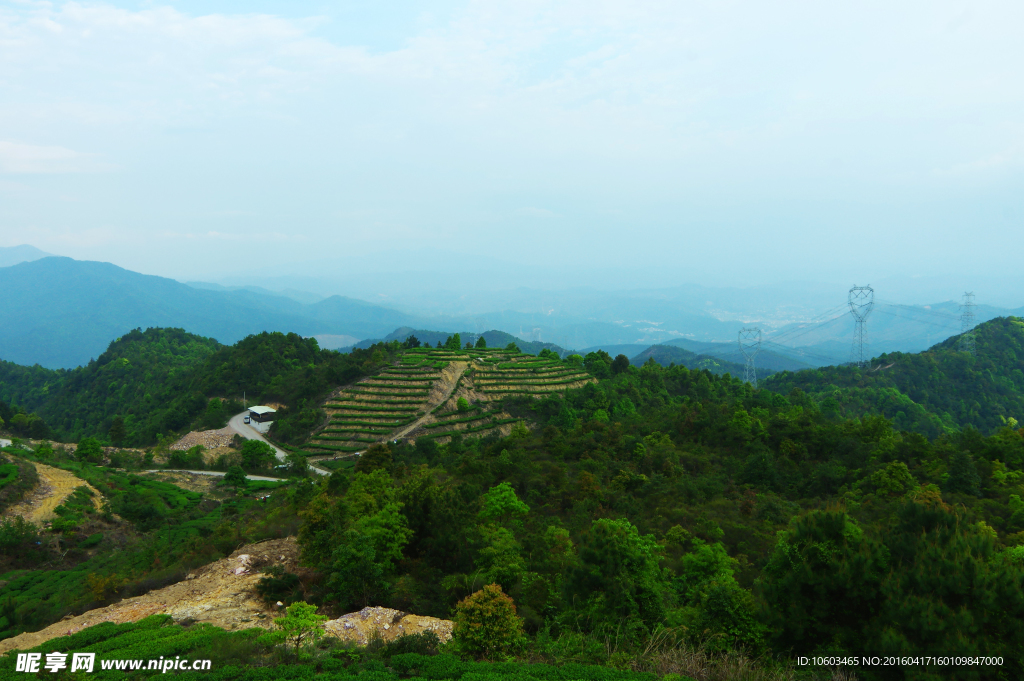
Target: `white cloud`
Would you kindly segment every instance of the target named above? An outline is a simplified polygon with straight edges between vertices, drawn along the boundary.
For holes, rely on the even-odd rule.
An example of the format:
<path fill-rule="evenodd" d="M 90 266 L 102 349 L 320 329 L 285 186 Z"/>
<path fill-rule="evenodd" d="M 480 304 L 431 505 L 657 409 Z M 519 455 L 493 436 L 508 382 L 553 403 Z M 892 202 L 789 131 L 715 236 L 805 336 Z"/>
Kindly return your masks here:
<path fill-rule="evenodd" d="M 555 217 L 556 213 L 548 209 L 537 207 L 523 207 L 516 210 L 515 214 L 520 216 L 534 218 L 548 218 Z"/>
<path fill-rule="evenodd" d="M 31 186 L 23 183 L 0 180 L 0 191 L 14 194 L 15 193 L 25 193 L 31 190 Z"/>
<path fill-rule="evenodd" d="M 1024 56 L 1010 27 L 1024 18 L 1019 5 L 995 2 L 966 15 L 956 3 L 913 3 L 897 11 L 884 3 L 701 3 L 582 1 L 562 2 L 471 2 L 446 25 L 411 34 L 401 49 L 376 53 L 321 37 L 326 18 L 298 20 L 258 14 L 192 16 L 168 6 L 131 10 L 100 3 L 39 4 L 0 11 L 0 61 L 6 65 L 3 79 L 27 96 L 0 103 L 0 116 L 39 115 L 59 120 L 70 117 L 165 126 L 191 125 L 229 117 L 306 117 L 324 106 L 362 124 L 421 125 L 430 118 L 469 128 L 463 132 L 499 145 L 524 139 L 557 151 L 679 159 L 681 154 L 725 158 L 778 148 L 795 161 L 814 137 L 827 136 L 856 156 L 868 135 L 894 136 L 907 127 L 950 126 L 965 112 L 1023 104 L 1019 73 Z M 952 165 L 966 159 L 950 159 L 929 167 Z"/>
<path fill-rule="evenodd" d="M 869 224 L 863 243 L 913 231 L 896 212 L 919 213 L 905 201 L 911 184 L 922 204 L 950 195 L 949 187 L 1016 177 L 1024 136 L 1024 45 L 1019 39 L 1024 3 L 983 0 L 966 13 L 962 1 L 752 2 L 577 0 L 471 0 L 440 22 L 410 22 L 406 38 L 375 48 L 354 30 L 338 31 L 339 17 L 288 18 L 266 14 L 191 14 L 158 2 L 123 5 L 99 2 L 6 3 L 0 12 L 0 173 L 50 173 L 95 170 L 108 158 L 122 171 L 63 214 L 53 208 L 49 224 L 127 225 L 153 236 L 168 231 L 207 240 L 245 228 L 273 236 L 292 223 L 314 243 L 357 243 L 362 247 L 397 239 L 412 247 L 488 242 L 485 235 L 543 227 L 545 239 L 587 262 L 631 257 L 609 246 L 619 233 L 641 234 L 663 246 L 642 256 L 669 262 L 675 254 L 773 235 L 764 249 L 750 248 L 750 262 L 789 256 L 792 243 L 830 255 L 847 222 Z M 39 203 L 19 212 L 43 223 L 43 188 Z M 381 4 L 380 15 L 419 9 Z M 623 246 L 642 254 L 642 238 Z"/>
<path fill-rule="evenodd" d="M 981 175 L 989 176 L 994 172 L 1015 166 L 1019 167 L 1023 156 L 1019 150 L 1013 148 L 962 163 L 943 168 L 933 170 L 935 176 L 945 178 L 964 179 Z"/>
<path fill-rule="evenodd" d="M 59 146 L 39 146 L 0 140 L 0 172 L 9 173 L 57 173 L 80 172 L 99 168 L 93 160 L 93 156 L 81 153 Z"/>

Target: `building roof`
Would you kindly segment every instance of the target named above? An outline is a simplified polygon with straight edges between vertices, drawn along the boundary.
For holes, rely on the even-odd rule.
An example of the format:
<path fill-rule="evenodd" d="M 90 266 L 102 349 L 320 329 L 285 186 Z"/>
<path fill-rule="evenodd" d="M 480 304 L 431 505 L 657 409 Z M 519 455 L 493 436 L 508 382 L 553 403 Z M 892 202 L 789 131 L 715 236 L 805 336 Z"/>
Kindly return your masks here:
<path fill-rule="evenodd" d="M 261 415 L 269 413 L 276 413 L 275 409 L 265 406 L 255 406 L 253 407 L 249 407 L 249 411 L 256 414 Z"/>

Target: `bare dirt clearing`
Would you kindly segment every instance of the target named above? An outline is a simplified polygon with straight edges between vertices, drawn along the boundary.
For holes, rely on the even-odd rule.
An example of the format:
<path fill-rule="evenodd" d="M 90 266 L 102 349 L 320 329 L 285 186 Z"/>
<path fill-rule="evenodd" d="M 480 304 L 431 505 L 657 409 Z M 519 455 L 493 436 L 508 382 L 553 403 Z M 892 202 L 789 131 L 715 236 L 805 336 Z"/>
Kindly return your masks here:
<path fill-rule="evenodd" d="M 181 582 L 75 616 L 69 617 L 37 632 L 25 633 L 0 641 L 0 655 L 13 650 L 32 648 L 59 637 L 69 635 L 103 622 L 123 623 L 136 621 L 155 614 L 169 614 L 176 621 L 204 622 L 229 630 L 273 627 L 273 619 L 283 615 L 280 609 L 263 601 L 254 588 L 263 575 L 259 572 L 264 566 L 278 565 L 291 572 L 298 572 L 298 546 L 293 536 L 243 546 L 228 557 L 195 570 Z M 324 627 L 327 634 L 364 645 L 376 635 L 388 641 L 402 635 L 434 631 L 442 642 L 450 639 L 453 623 L 449 620 L 413 615 L 381 607 L 372 607 L 326 622 Z"/>
<path fill-rule="evenodd" d="M 297 570 L 298 550 L 294 536 L 244 546 L 226 558 L 197 569 L 184 580 L 175 584 L 58 622 L 37 632 L 26 633 L 0 641 L 0 654 L 13 650 L 31 648 L 57 637 L 75 633 L 85 628 L 107 621 L 116 623 L 133 622 L 155 614 L 169 614 L 177 621 L 189 620 L 208 623 L 230 630 L 271 626 L 273 617 L 281 615 L 275 607 L 266 605 L 256 592 L 255 587 L 261 576 L 259 569 L 266 565 L 280 565 L 291 572 Z"/>
<path fill-rule="evenodd" d="M 20 515 L 26 520 L 39 526 L 55 517 L 54 509 L 58 506 L 80 486 L 84 486 L 94 493 L 93 502 L 98 510 L 102 505 L 102 495 L 89 484 L 66 471 L 39 463 L 33 463 L 39 476 L 39 483 L 27 498 L 8 509 L 5 515 L 9 517 Z"/>

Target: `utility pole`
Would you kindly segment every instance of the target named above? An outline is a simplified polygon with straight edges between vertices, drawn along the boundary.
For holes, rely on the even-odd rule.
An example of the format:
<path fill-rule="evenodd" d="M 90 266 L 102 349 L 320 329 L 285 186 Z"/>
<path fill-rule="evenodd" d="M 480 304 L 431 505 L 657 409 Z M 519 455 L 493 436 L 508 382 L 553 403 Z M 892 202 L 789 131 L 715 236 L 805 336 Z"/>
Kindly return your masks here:
<path fill-rule="evenodd" d="M 742 328 L 738 334 L 738 342 L 740 350 L 746 359 L 744 382 L 751 383 L 754 388 L 757 388 L 757 383 L 754 359 L 761 347 L 761 331 L 758 327 Z"/>
<path fill-rule="evenodd" d="M 965 292 L 963 295 L 963 301 L 960 306 L 961 312 L 961 335 L 959 341 L 959 350 L 973 356 L 975 355 L 975 337 L 973 332 L 975 321 L 975 314 L 974 310 L 975 306 L 973 292 Z"/>
<path fill-rule="evenodd" d="M 870 359 L 870 354 L 868 348 L 866 325 L 866 320 L 873 308 L 874 300 L 873 301 L 874 291 L 869 285 L 864 287 L 852 286 L 849 292 L 848 302 L 856 323 L 851 358 L 851 363 L 861 367 L 866 366 Z"/>

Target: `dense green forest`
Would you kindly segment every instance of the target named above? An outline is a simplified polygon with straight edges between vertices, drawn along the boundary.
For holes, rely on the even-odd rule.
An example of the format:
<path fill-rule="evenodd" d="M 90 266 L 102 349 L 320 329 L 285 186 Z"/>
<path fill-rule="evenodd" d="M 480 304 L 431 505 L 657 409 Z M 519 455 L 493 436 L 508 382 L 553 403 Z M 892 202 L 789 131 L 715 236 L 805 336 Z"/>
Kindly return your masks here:
<path fill-rule="evenodd" d="M 295 477 L 268 501 L 256 502 L 253 484 L 237 480 L 229 497 L 217 501 L 127 472 L 91 465 L 82 452 L 8 448 L 6 465 L 39 461 L 71 469 L 101 492 L 107 503 L 95 510 L 85 487 L 68 500 L 48 530 L 13 521 L 0 522 L 0 637 L 39 628 L 73 613 L 181 579 L 185 570 L 221 557 L 246 542 L 297 534 L 307 572 L 266 576 L 267 592 L 285 600 L 310 602 L 329 617 L 374 604 L 444 618 L 466 616 L 468 602 L 493 594 L 485 612 L 504 599 L 516 607 L 492 637 L 497 648 L 477 647 L 466 633 L 446 647 L 425 641 L 357 651 L 328 642 L 309 647 L 297 664 L 272 642 L 243 635 L 216 654 L 230 665 L 230 648 L 277 679 L 282 674 L 381 674 L 380 678 L 416 678 L 430 666 L 429 678 L 485 678 L 496 669 L 465 667 L 473 658 L 511 659 L 520 678 L 561 678 L 563 665 L 596 665 L 570 677 L 599 679 L 610 668 L 638 673 L 747 678 L 724 670 L 739 659 L 764 678 L 791 678 L 798 655 L 982 655 L 1002 658 L 1000 668 L 920 666 L 854 670 L 859 679 L 1017 679 L 1024 671 L 1024 430 L 1009 416 L 988 428 L 917 428 L 864 402 L 853 415 L 846 393 L 864 394 L 871 386 L 835 387 L 826 395 L 794 385 L 781 394 L 781 384 L 820 372 L 772 377 L 773 389 L 756 389 L 731 376 L 648 361 L 640 366 L 598 352 L 563 359 L 584 366 L 600 381 L 543 398 L 507 397 L 500 407 L 521 421 L 508 436 L 432 438 L 375 445 L 354 463 L 324 478 Z M 1024 324 L 1000 319 L 978 328 L 978 358 L 962 357 L 951 340 L 922 355 L 890 355 L 877 373 L 848 368 L 826 370 L 859 381 L 922 376 L 922 403 L 963 386 L 979 403 L 1020 398 L 1001 382 L 970 384 L 970 379 L 1012 374 L 1022 366 L 1005 339 L 1019 339 Z M 263 379 L 279 393 L 308 401 L 349 377 L 317 369 L 315 345 L 292 336 L 269 335 L 210 352 L 199 361 L 212 370 L 197 392 L 252 374 L 246 359 L 276 342 L 297 352 L 290 369 Z M 402 348 L 393 343 L 348 356 L 350 376 L 373 371 Z M 194 640 L 162 620 L 161 635 L 191 641 L 173 650 L 197 652 L 225 633 L 206 628 Z M 406 663 L 410 653 L 434 662 Z M 239 669 L 223 678 L 249 678 Z"/>
<path fill-rule="evenodd" d="M 229 347 L 178 329 L 135 330 L 112 342 L 99 358 L 76 370 L 51 370 L 0 362 L 0 403 L 17 406 L 24 413 L 25 426 L 17 434 L 39 438 L 50 434 L 61 440 L 74 441 L 93 436 L 116 445 L 141 446 L 156 443 L 160 436 L 196 427 L 222 427 L 229 416 L 242 410 L 243 392 L 250 404 L 273 401 L 286 405 L 276 427 L 282 442 L 300 441 L 319 421 L 318 402 L 332 387 L 358 379 L 387 362 L 399 346 L 396 342 L 346 354 L 320 349 L 315 340 L 292 334 L 266 333 L 250 336 Z"/>
<path fill-rule="evenodd" d="M 444 615 L 462 598 L 490 582 L 498 583 L 516 600 L 528 632 L 541 638 L 583 632 L 595 646 L 609 634 L 638 647 L 660 625 L 713 636 L 716 645 L 780 654 L 951 651 L 1002 654 L 1020 667 L 1024 639 L 1013 621 L 1024 615 L 1021 482 L 1024 447 L 1021 431 L 1007 428 L 988 438 L 971 431 L 930 441 L 917 434 L 896 431 L 883 416 L 840 422 L 824 414 L 801 392 L 785 397 L 705 372 L 650 363 L 560 397 L 506 405 L 539 427 L 511 439 L 458 440 L 436 449 L 428 442 L 361 459 L 353 476 L 325 484 L 310 504 L 300 536 L 308 560 L 327 573 L 319 597 L 347 609 L 381 601 L 409 611 Z M 979 630 L 965 639 L 962 620 L 932 617 L 954 611 Z"/>
<path fill-rule="evenodd" d="M 873 359 L 870 367 L 843 366 L 774 374 L 761 386 L 784 395 L 798 388 L 811 396 L 824 412 L 837 418 L 881 414 L 892 420 L 897 429 L 914 431 L 932 438 L 968 427 L 991 433 L 1009 423 L 1024 420 L 1024 321 L 1015 317 L 1002 317 L 981 324 L 974 328 L 976 355 L 972 356 L 958 350 L 959 337 L 955 336 L 921 353 L 887 353 Z"/>
<path fill-rule="evenodd" d="M 39 627 L 64 615 L 179 578 L 186 569 L 224 555 L 245 541 L 297 533 L 308 572 L 291 592 L 332 617 L 368 605 L 384 605 L 419 614 L 451 618 L 468 598 L 495 586 L 514 601 L 518 626 L 506 631 L 502 657 L 559 665 L 571 662 L 664 673 L 681 650 L 698 650 L 710 660 L 740 655 L 782 675 L 797 655 L 927 654 L 1000 656 L 1003 667 L 857 669 L 858 679 L 1021 678 L 1024 670 L 1024 523 L 1024 432 L 1009 421 L 989 434 L 970 428 L 927 436 L 897 427 L 881 413 L 845 418 L 797 387 L 785 394 L 752 387 L 730 376 L 649 361 L 640 367 L 593 352 L 582 362 L 602 380 L 559 396 L 507 398 L 501 406 L 530 427 L 515 427 L 511 435 L 379 445 L 326 479 L 296 479 L 268 503 L 257 503 L 244 490 L 223 504 L 49 451 L 10 453 L 71 468 L 107 496 L 109 512 L 92 512 L 84 497 L 69 500 L 63 527 L 67 566 L 53 565 L 53 550 L 30 528 L 5 526 L 0 540 L 16 560 L 0 578 L 0 602 L 8 633 Z M 416 677 L 377 657 L 353 657 L 330 646 L 308 657 L 309 671 L 370 672 Z M 280 664 L 271 649 L 252 649 L 260 664 Z M 455 646 L 447 652 L 471 659 L 483 653 Z M 233 376 L 230 362 L 216 382 Z"/>

